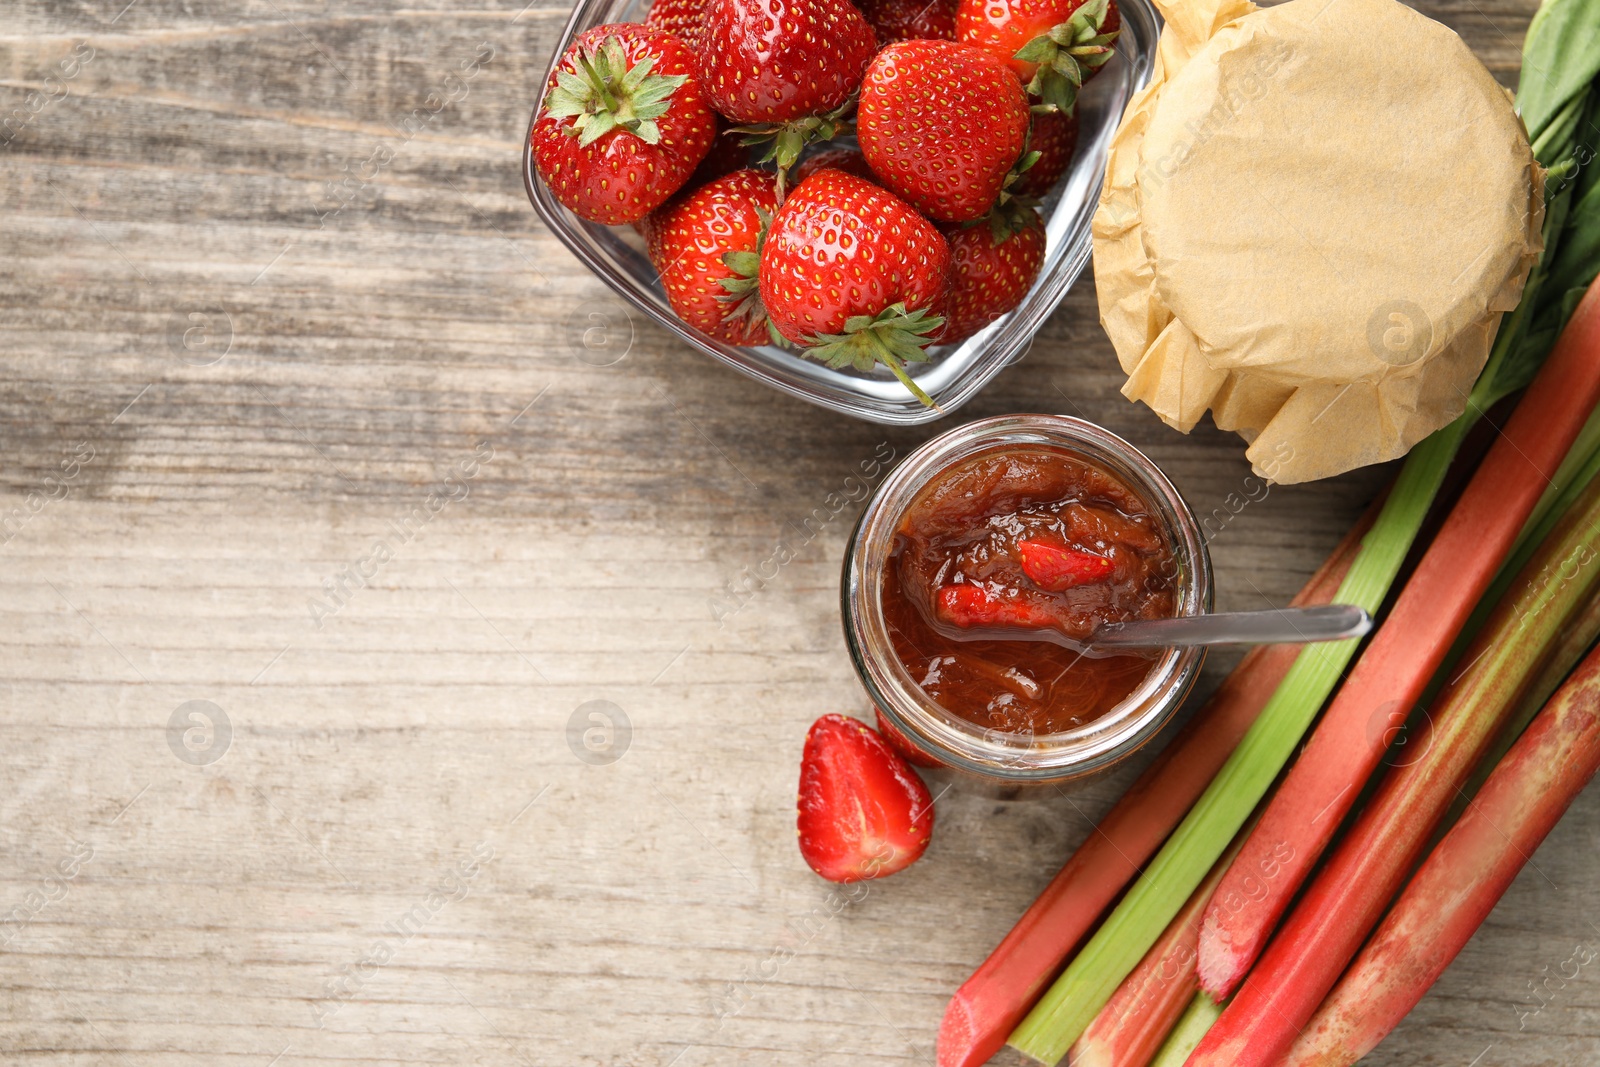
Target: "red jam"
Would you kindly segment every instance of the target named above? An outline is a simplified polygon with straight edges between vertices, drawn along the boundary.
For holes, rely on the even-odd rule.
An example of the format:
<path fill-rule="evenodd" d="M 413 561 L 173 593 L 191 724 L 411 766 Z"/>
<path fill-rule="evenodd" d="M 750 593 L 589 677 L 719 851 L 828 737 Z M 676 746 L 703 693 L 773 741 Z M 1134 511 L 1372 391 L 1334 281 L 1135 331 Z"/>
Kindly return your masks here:
<path fill-rule="evenodd" d="M 1156 513 L 1132 488 L 1092 460 L 1062 448 L 1035 445 L 991 450 L 956 463 L 933 478 L 901 518 L 880 595 L 895 653 L 914 681 L 940 706 L 977 724 L 1007 732 L 1047 734 L 1082 726 L 1109 712 L 1140 685 L 1153 663 L 1154 653 L 1090 657 L 1060 645 L 1034 640 L 954 640 L 937 632 L 928 620 L 959 628 L 1053 627 L 1076 639 L 1086 638 L 1100 623 L 1173 616 L 1177 597 L 1174 558 Z"/>

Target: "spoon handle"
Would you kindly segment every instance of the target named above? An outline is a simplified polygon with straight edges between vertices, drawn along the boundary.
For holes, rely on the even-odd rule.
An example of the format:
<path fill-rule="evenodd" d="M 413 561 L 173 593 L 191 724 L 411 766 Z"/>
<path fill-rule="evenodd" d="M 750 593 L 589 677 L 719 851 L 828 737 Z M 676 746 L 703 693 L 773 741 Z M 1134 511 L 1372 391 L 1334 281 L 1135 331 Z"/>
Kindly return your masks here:
<path fill-rule="evenodd" d="M 1309 607 L 1212 614 L 1108 624 L 1093 633 L 1089 643 L 1095 648 L 1162 647 L 1230 644 L 1308 643 L 1359 637 L 1371 631 L 1373 621 L 1366 611 L 1357 606 L 1333 604 Z"/>

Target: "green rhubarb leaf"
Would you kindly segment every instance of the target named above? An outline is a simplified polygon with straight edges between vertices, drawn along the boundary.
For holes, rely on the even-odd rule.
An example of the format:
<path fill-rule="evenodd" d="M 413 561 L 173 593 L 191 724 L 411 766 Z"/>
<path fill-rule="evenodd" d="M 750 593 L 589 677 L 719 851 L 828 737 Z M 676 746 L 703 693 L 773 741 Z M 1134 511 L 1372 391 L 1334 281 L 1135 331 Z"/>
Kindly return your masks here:
<path fill-rule="evenodd" d="M 578 138 L 584 148 L 617 129 L 631 134 L 652 145 L 660 143 L 661 131 L 656 121 L 670 111 L 672 96 L 687 81 L 688 75 L 661 75 L 653 73 L 655 57 L 644 57 L 630 67 L 622 41 L 616 36 L 607 36 L 598 46 L 574 56 L 575 71 L 560 71 L 542 106 L 546 115 L 555 119 L 573 119 L 566 132 Z"/>
<path fill-rule="evenodd" d="M 1600 73 L 1600 50 L 1592 46 L 1600 37 L 1600 5 L 1591 0 L 1545 0 L 1533 17 L 1525 37 L 1523 63 L 1517 93 L 1517 106 L 1534 141 L 1541 141 L 1546 130 L 1572 101 L 1586 96 Z M 1551 157 L 1541 155 L 1541 162 L 1549 163 Z"/>

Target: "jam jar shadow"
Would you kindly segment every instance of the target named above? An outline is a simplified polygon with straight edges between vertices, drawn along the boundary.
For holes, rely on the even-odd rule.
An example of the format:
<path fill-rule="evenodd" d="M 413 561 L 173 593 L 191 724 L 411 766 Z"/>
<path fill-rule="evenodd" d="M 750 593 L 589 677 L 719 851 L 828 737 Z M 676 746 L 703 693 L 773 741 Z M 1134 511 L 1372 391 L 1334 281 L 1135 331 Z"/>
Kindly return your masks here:
<path fill-rule="evenodd" d="M 1187 616 L 1212 610 L 1212 576 L 1209 556 L 1196 518 L 1165 474 L 1131 444 L 1091 422 L 1060 415 L 1022 414 L 978 420 L 929 441 L 907 457 L 871 495 L 848 543 L 841 583 L 842 613 L 846 641 L 856 673 L 893 739 L 939 770 L 951 772 L 963 788 L 1006 800 L 1042 794 L 1036 787 L 1078 787 L 1105 774 L 1150 741 L 1170 722 L 1197 680 L 1206 651 L 1200 648 L 1161 650 L 1136 688 L 1113 707 L 1082 725 L 1047 733 L 1019 733 L 980 724 L 941 705 L 916 682 L 895 650 L 882 594 L 902 518 L 927 486 L 955 466 L 991 451 L 1032 449 L 1072 455 L 1110 474 L 1144 503 L 1171 554 L 1173 613 Z"/>

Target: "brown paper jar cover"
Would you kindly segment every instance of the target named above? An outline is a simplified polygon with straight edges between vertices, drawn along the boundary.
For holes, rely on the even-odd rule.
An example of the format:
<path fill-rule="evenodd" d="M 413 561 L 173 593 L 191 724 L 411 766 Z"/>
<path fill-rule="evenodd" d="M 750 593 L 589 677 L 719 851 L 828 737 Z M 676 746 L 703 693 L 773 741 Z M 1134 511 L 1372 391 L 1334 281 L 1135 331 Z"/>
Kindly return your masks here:
<path fill-rule="evenodd" d="M 1502 314 L 1514 307 L 1540 248 L 1544 179 L 1510 99 L 1454 32 L 1392 0 L 1296 0 L 1264 10 L 1242 0 L 1156 1 L 1167 21 L 1150 85 L 1131 100 L 1112 145 L 1094 225 L 1094 259 L 1101 318 L 1129 378 L 1123 391 L 1186 433 L 1209 408 L 1218 427 L 1242 434 L 1256 473 L 1279 482 L 1302 482 L 1397 457 L 1463 411 Z"/>

